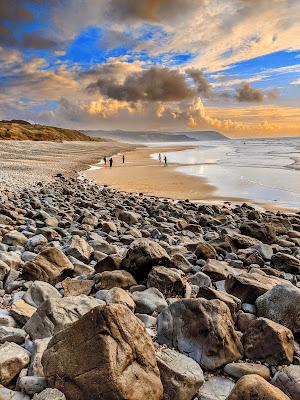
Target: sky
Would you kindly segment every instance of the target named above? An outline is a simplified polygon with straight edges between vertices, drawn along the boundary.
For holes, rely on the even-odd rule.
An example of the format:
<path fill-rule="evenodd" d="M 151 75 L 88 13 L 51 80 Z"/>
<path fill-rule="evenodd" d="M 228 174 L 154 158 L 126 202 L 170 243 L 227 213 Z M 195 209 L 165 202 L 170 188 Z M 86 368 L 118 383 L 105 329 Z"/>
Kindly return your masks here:
<path fill-rule="evenodd" d="M 170 131 L 203 130 L 217 130 L 231 137 L 266 136 L 300 136 L 300 0 L 0 0 L 0 119 L 23 119 L 33 122 L 77 129 Z"/>

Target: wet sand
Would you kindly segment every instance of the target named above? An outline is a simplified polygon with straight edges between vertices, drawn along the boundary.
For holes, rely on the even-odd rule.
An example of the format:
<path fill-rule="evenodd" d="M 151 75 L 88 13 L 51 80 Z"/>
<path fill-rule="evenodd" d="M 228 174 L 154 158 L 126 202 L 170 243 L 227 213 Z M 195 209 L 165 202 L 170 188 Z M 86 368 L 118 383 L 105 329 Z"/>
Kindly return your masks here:
<path fill-rule="evenodd" d="M 143 147 L 126 153 L 126 157 L 125 164 L 122 164 L 122 159 L 121 155 L 114 158 L 112 169 L 107 166 L 99 169 L 94 169 L 84 172 L 86 176 L 101 185 L 105 184 L 113 187 L 119 190 L 134 193 L 141 193 L 158 197 L 182 200 L 186 199 L 193 200 L 208 200 L 223 201 L 227 200 L 242 201 L 246 199 L 226 198 L 214 195 L 217 189 L 204 178 L 186 175 L 176 171 L 179 164 L 169 164 L 165 167 L 164 163 L 150 158 L 151 154 L 156 153 L 162 153 L 170 151 L 178 151 L 186 149 L 190 147 L 176 146 L 172 147 Z"/>

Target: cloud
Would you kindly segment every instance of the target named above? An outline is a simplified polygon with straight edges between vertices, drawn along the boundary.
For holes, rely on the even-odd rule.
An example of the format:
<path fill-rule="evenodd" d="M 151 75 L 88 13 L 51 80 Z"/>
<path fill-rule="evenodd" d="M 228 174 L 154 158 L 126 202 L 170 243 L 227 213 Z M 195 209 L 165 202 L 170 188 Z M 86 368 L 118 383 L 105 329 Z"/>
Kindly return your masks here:
<path fill-rule="evenodd" d="M 163 20 L 174 18 L 179 18 L 191 11 L 201 7 L 202 0 L 125 0 L 110 0 L 110 4 L 109 13 L 112 18 L 119 18 L 133 20 L 143 20 L 155 22 L 159 22 Z"/>
<path fill-rule="evenodd" d="M 291 82 L 291 84 L 296 85 L 300 85 L 300 78 L 297 79 Z"/>
<path fill-rule="evenodd" d="M 24 33 L 22 28 L 25 28 L 27 23 L 34 22 L 35 16 L 30 9 L 30 6 L 34 5 L 36 6 L 40 4 L 40 0 L 22 0 L 22 2 L 15 0 L 0 0 L 0 45 L 9 47 L 16 46 L 21 48 L 42 49 L 47 49 L 55 47 L 56 41 L 45 37 L 38 32 Z M 52 0 L 54 6 L 55 0 Z"/>
<path fill-rule="evenodd" d="M 188 75 L 194 82 L 196 84 L 197 92 L 201 95 L 205 97 L 210 97 L 212 94 L 212 86 L 204 76 L 203 72 L 200 70 L 195 69 L 191 68 L 192 69 L 188 69 L 185 71 Z"/>
<path fill-rule="evenodd" d="M 246 82 L 242 82 L 244 83 L 241 83 L 240 87 L 236 88 L 236 93 L 237 93 L 235 97 L 239 102 L 262 102 L 264 98 L 264 96 L 263 92 L 250 86 L 251 85 Z"/>
<path fill-rule="evenodd" d="M 98 77 L 97 81 L 89 85 L 89 90 L 94 91 L 98 91 L 106 97 L 122 101 L 134 102 L 143 101 L 154 102 L 161 101 L 165 102 L 174 101 L 178 101 L 183 99 L 190 98 L 195 95 L 194 91 L 187 83 L 183 74 L 177 70 L 173 69 L 158 67 L 151 67 L 151 68 L 133 73 L 127 76 L 123 83 L 117 83 L 114 78 L 100 73 L 100 77 Z"/>
<path fill-rule="evenodd" d="M 37 33 L 36 32 L 34 33 L 25 33 L 21 42 L 22 46 L 22 47 L 26 48 L 37 49 L 49 49 L 53 48 L 57 46 L 57 42 L 51 39 L 48 39 L 41 36 Z"/>

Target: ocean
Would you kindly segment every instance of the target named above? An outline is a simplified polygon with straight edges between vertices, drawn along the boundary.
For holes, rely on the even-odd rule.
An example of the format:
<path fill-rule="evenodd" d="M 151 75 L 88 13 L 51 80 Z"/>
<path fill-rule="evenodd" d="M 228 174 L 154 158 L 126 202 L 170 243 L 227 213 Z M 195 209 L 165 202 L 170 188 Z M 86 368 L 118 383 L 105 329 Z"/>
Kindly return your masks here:
<path fill-rule="evenodd" d="M 165 152 L 169 163 L 176 163 L 180 165 L 175 170 L 181 173 L 206 178 L 208 182 L 216 187 L 215 196 L 245 198 L 251 201 L 262 203 L 273 203 L 278 206 L 290 208 L 300 208 L 300 138 L 283 138 L 277 139 L 255 139 L 220 141 L 205 141 L 191 143 L 195 148 L 178 151 Z M 158 154 L 154 153 L 151 157 L 157 159 Z"/>

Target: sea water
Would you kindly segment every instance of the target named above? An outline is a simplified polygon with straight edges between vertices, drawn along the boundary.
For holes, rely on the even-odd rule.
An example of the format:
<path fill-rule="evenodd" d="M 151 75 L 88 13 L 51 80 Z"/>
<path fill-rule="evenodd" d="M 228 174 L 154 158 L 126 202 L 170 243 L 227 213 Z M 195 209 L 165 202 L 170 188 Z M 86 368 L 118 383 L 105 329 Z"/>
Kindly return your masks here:
<path fill-rule="evenodd" d="M 215 196 L 243 198 L 262 203 L 274 203 L 282 207 L 295 208 L 300 208 L 300 138 L 289 138 L 285 139 L 259 139 L 216 141 L 212 141 L 193 143 L 194 148 L 180 151 L 165 152 L 169 163 L 177 163 L 181 165 L 175 169 L 180 173 L 207 178 L 208 182 L 216 187 Z M 157 154 L 153 154 L 152 158 L 157 158 Z"/>

